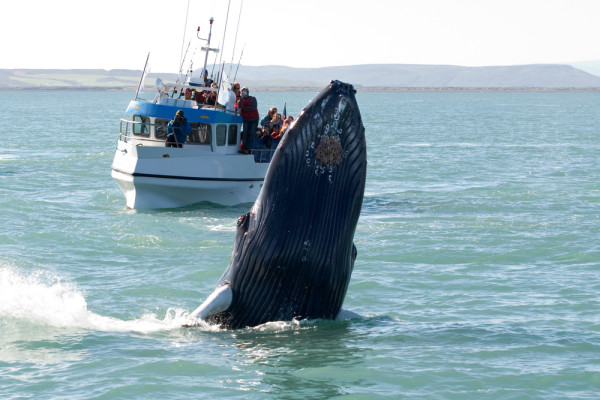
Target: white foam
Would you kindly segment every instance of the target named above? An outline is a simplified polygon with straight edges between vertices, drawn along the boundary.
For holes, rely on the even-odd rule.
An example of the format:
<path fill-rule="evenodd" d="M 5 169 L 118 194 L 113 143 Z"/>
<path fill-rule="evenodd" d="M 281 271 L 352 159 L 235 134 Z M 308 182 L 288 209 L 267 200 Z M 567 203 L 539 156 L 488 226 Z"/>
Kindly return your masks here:
<path fill-rule="evenodd" d="M 196 318 L 191 318 L 188 311 L 178 308 L 169 308 L 163 319 L 152 313 L 130 320 L 123 320 L 108 316 L 102 316 L 87 309 L 87 303 L 83 294 L 76 285 L 66 282 L 54 274 L 42 271 L 24 273 L 13 267 L 0 267 L 0 320 L 16 320 L 31 325 L 61 328 L 109 332 L 127 332 L 145 334 L 178 330 L 185 326 L 192 326 L 203 331 L 220 331 L 218 325 L 212 325 Z M 269 322 L 253 329 L 259 332 L 275 332 L 310 328 L 313 321 L 294 321 L 285 321 Z M 361 318 L 358 314 L 342 310 L 338 316 L 338 320 Z"/>
<path fill-rule="evenodd" d="M 162 319 L 153 314 L 146 314 L 137 319 L 125 320 L 99 315 L 88 310 L 85 298 L 81 291 L 74 285 L 64 281 L 59 277 L 50 273 L 38 271 L 27 274 L 22 273 L 13 268 L 7 267 L 0 267 L 0 319 L 15 319 L 37 325 L 43 325 L 60 328 L 72 328 L 99 331 L 148 333 L 178 329 L 188 322 L 189 312 L 182 309 L 170 308 Z"/>

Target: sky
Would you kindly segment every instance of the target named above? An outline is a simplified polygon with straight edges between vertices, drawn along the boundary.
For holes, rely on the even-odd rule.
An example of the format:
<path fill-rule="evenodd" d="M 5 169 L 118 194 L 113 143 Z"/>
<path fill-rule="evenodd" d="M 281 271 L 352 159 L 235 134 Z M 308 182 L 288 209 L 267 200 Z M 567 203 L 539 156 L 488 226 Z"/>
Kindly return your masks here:
<path fill-rule="evenodd" d="M 194 56 L 194 69 L 200 68 L 203 61 L 200 49 L 203 43 L 196 38 L 196 28 L 201 25 L 200 37 L 207 38 L 210 16 L 215 18 L 211 45 L 224 47 L 217 61 L 246 65 L 282 65 L 294 67 L 316 67 L 367 64 L 423 64 L 477 66 L 564 63 L 600 60 L 599 0 L 86 0 L 3 0 L 3 20 L 0 26 L 0 69 L 26 68 L 45 69 L 142 69 L 148 53 L 152 72 L 178 72 L 185 49 L 189 47 L 183 70 L 189 68 L 189 60 Z M 227 8 L 230 3 L 226 36 L 223 42 Z"/>

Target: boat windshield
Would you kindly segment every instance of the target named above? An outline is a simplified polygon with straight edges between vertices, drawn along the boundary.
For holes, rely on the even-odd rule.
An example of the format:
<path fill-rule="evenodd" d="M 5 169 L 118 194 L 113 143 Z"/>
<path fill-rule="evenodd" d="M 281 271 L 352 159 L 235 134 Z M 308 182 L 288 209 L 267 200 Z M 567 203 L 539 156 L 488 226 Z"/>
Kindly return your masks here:
<path fill-rule="evenodd" d="M 132 133 L 137 136 L 150 137 L 150 120 L 147 116 L 133 115 Z"/>

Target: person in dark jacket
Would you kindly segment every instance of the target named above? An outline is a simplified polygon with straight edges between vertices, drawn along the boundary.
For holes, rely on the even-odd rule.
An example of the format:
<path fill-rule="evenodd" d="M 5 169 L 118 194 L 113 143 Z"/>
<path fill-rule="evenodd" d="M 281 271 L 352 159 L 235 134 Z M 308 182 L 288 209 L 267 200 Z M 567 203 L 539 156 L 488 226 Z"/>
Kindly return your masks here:
<path fill-rule="evenodd" d="M 190 124 L 184 116 L 184 112 L 182 110 L 178 110 L 173 120 L 168 123 L 167 128 L 167 136 L 165 144 L 166 147 L 175 147 L 182 148 L 186 140 L 187 135 L 191 133 L 192 129 Z"/>
<path fill-rule="evenodd" d="M 239 150 L 240 153 L 249 154 L 251 153 L 251 146 L 253 138 L 258 126 L 259 119 L 259 115 L 257 107 L 257 102 L 255 97 L 249 95 L 249 91 L 247 87 L 241 89 L 241 97 L 237 105 L 239 111 L 243 119 L 242 142 L 242 149 Z"/>

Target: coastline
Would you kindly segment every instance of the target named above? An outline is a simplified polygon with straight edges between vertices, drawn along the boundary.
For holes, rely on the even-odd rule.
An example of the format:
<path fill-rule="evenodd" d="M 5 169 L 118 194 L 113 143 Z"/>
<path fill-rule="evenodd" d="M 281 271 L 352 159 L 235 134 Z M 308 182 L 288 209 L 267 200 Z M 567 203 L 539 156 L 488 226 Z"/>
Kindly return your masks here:
<path fill-rule="evenodd" d="M 373 64 L 360 65 L 316 68 L 294 68 L 282 66 L 244 66 L 243 70 L 235 80 L 259 92 L 313 92 L 321 90 L 333 79 L 351 83 L 358 91 L 367 92 L 570 92 L 600 92 L 600 77 L 575 68 L 569 65 L 550 64 L 484 67 L 470 67 L 435 65 Z M 143 71 L 138 70 L 64 69 L 0 69 L 0 91 L 14 90 L 85 91 L 136 91 Z M 156 79 L 160 78 L 167 82 L 176 82 L 178 74 L 149 72 L 144 81 L 144 86 L 154 92 Z"/>

